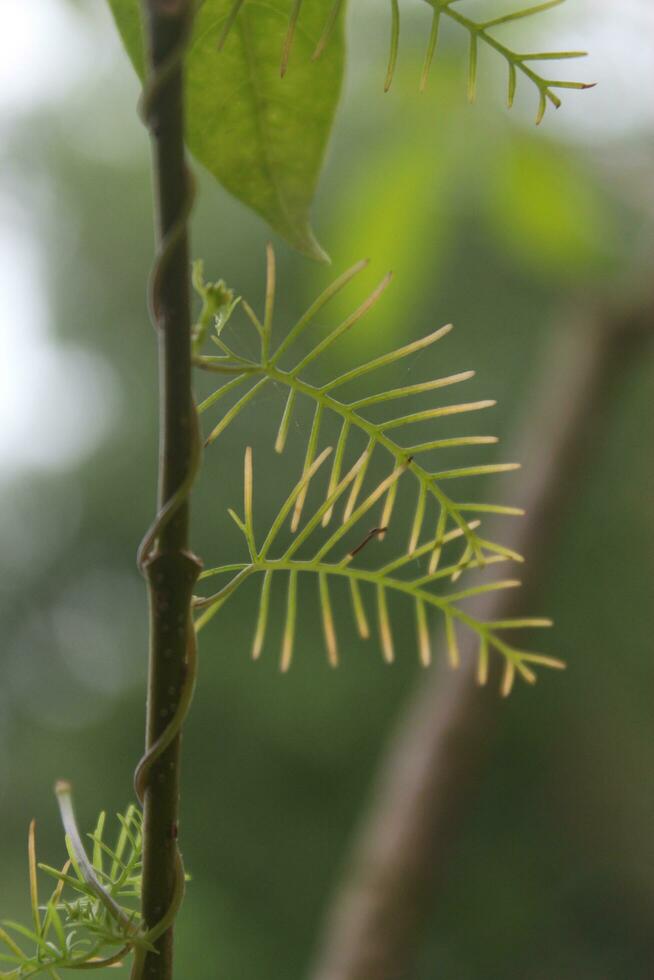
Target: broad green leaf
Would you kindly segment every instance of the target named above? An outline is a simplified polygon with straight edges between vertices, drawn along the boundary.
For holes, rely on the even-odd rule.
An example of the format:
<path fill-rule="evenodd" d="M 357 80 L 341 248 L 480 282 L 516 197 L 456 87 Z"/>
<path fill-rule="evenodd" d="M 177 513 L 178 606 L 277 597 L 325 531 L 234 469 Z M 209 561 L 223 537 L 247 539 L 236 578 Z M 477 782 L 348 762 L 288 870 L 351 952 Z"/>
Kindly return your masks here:
<path fill-rule="evenodd" d="M 221 51 L 218 42 L 233 0 L 205 0 L 198 14 L 187 58 L 187 140 L 190 151 L 231 193 L 266 219 L 290 244 L 313 259 L 327 258 L 311 231 L 309 213 L 341 89 L 344 60 L 344 43 L 341 23 L 320 59 L 311 59 L 329 13 L 331 0 L 303 0 L 287 73 L 281 78 L 280 65 L 291 7 L 291 0 L 274 0 L 264 3 L 246 0 L 229 33 Z M 144 65 L 139 0 L 108 0 L 131 60 L 142 78 Z"/>

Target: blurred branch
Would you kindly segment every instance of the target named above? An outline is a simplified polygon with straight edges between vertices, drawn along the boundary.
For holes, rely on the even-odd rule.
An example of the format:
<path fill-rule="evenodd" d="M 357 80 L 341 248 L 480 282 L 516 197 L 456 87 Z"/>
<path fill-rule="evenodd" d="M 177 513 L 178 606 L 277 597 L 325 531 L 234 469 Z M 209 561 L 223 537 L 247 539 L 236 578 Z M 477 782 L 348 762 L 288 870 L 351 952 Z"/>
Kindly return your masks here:
<path fill-rule="evenodd" d="M 443 655 L 433 681 L 421 686 L 405 710 L 383 759 L 367 816 L 363 820 L 344 877 L 332 903 L 311 980 L 397 980 L 408 977 L 429 901 L 441 884 L 451 846 L 481 766 L 492 725 L 502 703 L 495 689 L 477 687 L 474 641 L 461 641 L 461 668 L 451 672 Z M 528 514 L 504 530 L 505 544 L 527 556 L 525 587 L 533 590 L 554 548 L 559 521 L 580 485 L 586 453 L 615 399 L 620 382 L 654 334 L 654 305 L 650 302 L 634 310 L 576 309 L 555 333 L 540 384 L 541 391 L 527 417 L 530 421 L 518 444 L 518 457 L 524 460 L 516 501 Z M 483 619 L 498 619 L 514 614 L 516 603 L 525 601 L 514 593 L 499 591 L 480 596 L 473 613 Z"/>

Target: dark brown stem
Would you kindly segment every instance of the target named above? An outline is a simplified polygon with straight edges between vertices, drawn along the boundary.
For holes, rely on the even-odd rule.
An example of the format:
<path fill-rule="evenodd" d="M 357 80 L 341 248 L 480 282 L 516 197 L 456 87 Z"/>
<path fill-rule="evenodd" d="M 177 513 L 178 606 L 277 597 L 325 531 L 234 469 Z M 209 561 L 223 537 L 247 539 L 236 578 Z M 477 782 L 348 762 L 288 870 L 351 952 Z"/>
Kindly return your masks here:
<path fill-rule="evenodd" d="M 180 730 L 163 751 L 156 752 L 157 744 L 176 717 L 187 684 L 191 595 L 200 565 L 188 549 L 189 502 L 188 494 L 197 438 L 191 387 L 191 331 L 189 257 L 187 222 L 191 192 L 184 151 L 183 52 L 192 14 L 190 0 L 143 0 L 148 71 L 142 108 L 152 136 L 155 221 L 157 255 L 152 290 L 152 306 L 159 343 L 160 408 L 159 480 L 158 493 L 159 514 L 140 559 L 148 584 L 150 608 L 150 641 L 146 741 L 151 763 L 141 771 L 144 808 L 142 916 L 149 931 L 162 921 L 179 895 L 180 864 L 177 850 L 180 762 Z M 171 924 L 156 941 L 156 953 L 147 954 L 141 975 L 149 980 L 171 980 L 173 973 L 173 930 Z"/>
<path fill-rule="evenodd" d="M 391 980 L 410 976 L 428 903 L 441 883 L 452 844 L 484 756 L 483 747 L 502 703 L 495 690 L 475 686 L 476 642 L 472 637 L 468 648 L 461 642 L 461 668 L 456 673 L 443 666 L 430 683 L 422 686 L 407 707 L 382 762 L 368 815 L 361 825 L 344 878 L 331 907 L 311 980 Z M 528 416 L 533 419 L 519 444 L 524 464 L 516 502 L 527 510 L 527 517 L 508 525 L 487 531 L 527 557 L 525 585 L 532 589 L 550 552 L 561 512 L 569 501 L 592 430 L 600 425 L 618 379 L 652 331 L 652 307 L 633 313 L 609 314 L 592 310 L 572 316 L 557 333 L 542 381 L 542 395 Z M 482 596 L 473 614 L 482 619 L 504 619 L 515 612 L 516 594 L 496 592 Z"/>

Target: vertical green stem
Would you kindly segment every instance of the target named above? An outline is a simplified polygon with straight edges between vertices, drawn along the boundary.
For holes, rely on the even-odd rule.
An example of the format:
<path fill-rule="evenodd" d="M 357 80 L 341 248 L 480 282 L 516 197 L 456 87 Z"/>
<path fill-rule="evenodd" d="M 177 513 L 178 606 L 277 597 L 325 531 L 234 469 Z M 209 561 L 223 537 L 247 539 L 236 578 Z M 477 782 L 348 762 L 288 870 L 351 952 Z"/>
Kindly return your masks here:
<path fill-rule="evenodd" d="M 183 48 L 192 13 L 190 0 L 142 0 L 148 68 L 143 108 L 152 138 L 155 231 L 158 258 L 154 276 L 152 304 L 159 343 L 160 415 L 158 503 L 160 514 L 188 478 L 193 462 L 195 423 L 191 389 L 190 263 L 186 222 L 191 192 L 184 151 Z M 150 641 L 146 737 L 146 751 L 151 750 L 177 711 L 186 681 L 191 595 L 200 564 L 188 550 L 189 505 L 185 494 L 155 530 L 154 544 L 142 561 L 148 585 L 150 609 Z M 150 766 L 144 791 L 143 916 L 149 930 L 165 917 L 173 901 L 178 871 L 177 836 L 179 802 L 180 738 L 178 734 Z M 148 980 L 171 980 L 173 973 L 173 925 L 156 940 L 156 952 L 146 955 L 142 976 Z"/>

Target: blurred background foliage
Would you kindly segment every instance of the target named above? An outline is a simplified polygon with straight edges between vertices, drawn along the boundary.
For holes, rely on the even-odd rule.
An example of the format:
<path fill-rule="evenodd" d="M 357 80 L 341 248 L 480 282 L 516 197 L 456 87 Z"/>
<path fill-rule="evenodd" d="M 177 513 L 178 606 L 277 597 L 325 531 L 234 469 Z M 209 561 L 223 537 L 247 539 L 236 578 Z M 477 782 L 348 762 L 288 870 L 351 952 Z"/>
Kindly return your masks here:
<path fill-rule="evenodd" d="M 145 593 L 133 556 L 153 513 L 156 460 L 155 338 L 144 307 L 144 286 L 152 254 L 147 139 L 134 114 L 137 86 L 100 2 L 78 5 L 52 0 L 47 7 L 59 25 L 58 43 L 79 66 L 75 80 L 42 99 L 3 104 L 0 164 L 4 256 L 24 258 L 22 278 L 1 267 L 5 296 L 20 291 L 5 331 L 12 366 L 3 426 L 16 433 L 4 451 L 1 512 L 0 918 L 27 909 L 26 838 L 28 820 L 36 816 L 44 859 L 62 861 L 62 844 L 51 786 L 58 776 L 74 781 L 80 818 L 90 828 L 98 810 L 124 808 L 142 741 L 146 626 Z M 398 274 L 382 305 L 331 355 L 335 371 L 453 320 L 459 328 L 433 352 L 438 374 L 475 367 L 470 397 L 497 397 L 500 404 L 483 430 L 505 435 L 530 420 L 530 395 L 552 332 L 571 302 L 635 297 L 650 285 L 652 130 L 644 124 L 584 131 L 558 121 L 576 99 L 592 114 L 600 96 L 570 94 L 560 114 L 534 131 L 528 92 L 513 117 L 500 108 L 504 81 L 485 59 L 479 106 L 466 106 L 462 38 L 446 30 L 427 96 L 416 93 L 426 29 L 420 8 L 405 23 L 400 66 L 390 95 L 381 94 L 386 50 L 386 16 L 366 3 L 352 13 L 351 70 L 314 219 L 337 273 L 366 254 L 371 269 L 324 313 L 320 326 L 334 324 L 389 267 Z M 654 735 L 652 635 L 651 359 L 643 358 L 622 381 L 614 412 L 595 430 L 590 463 L 579 482 L 532 612 L 552 614 L 557 624 L 546 645 L 570 664 L 566 675 L 543 676 L 536 690 L 519 688 L 501 712 L 499 732 L 451 861 L 446 894 L 433 909 L 414 980 L 639 980 L 651 977 L 654 960 Z M 375 767 L 402 703 L 425 677 L 417 665 L 411 610 L 393 610 L 399 662 L 385 667 L 374 647 L 342 632 L 343 665 L 335 672 L 326 665 L 313 595 L 304 602 L 293 671 L 282 677 L 277 670 L 282 601 L 274 602 L 272 638 L 256 666 L 248 659 L 256 595 L 247 587 L 202 635 L 200 684 L 184 743 L 183 851 L 192 879 L 178 931 L 179 974 L 199 979 L 276 980 L 305 976 L 319 927 Z M 242 444 L 255 447 L 256 524 L 262 531 L 301 464 L 302 438 L 291 435 L 283 461 L 270 451 L 284 397 L 273 390 L 239 420 L 208 453 L 194 514 L 194 545 L 208 565 L 229 559 L 242 544 L 225 511 L 241 501 Z M 210 277 L 220 277 L 261 307 L 266 229 L 202 174 L 192 245 Z M 280 247 L 276 327 L 279 337 L 332 274 Z M 237 317 L 229 328 L 245 351 L 255 340 Z M 423 377 L 415 360 L 398 381 Z"/>

